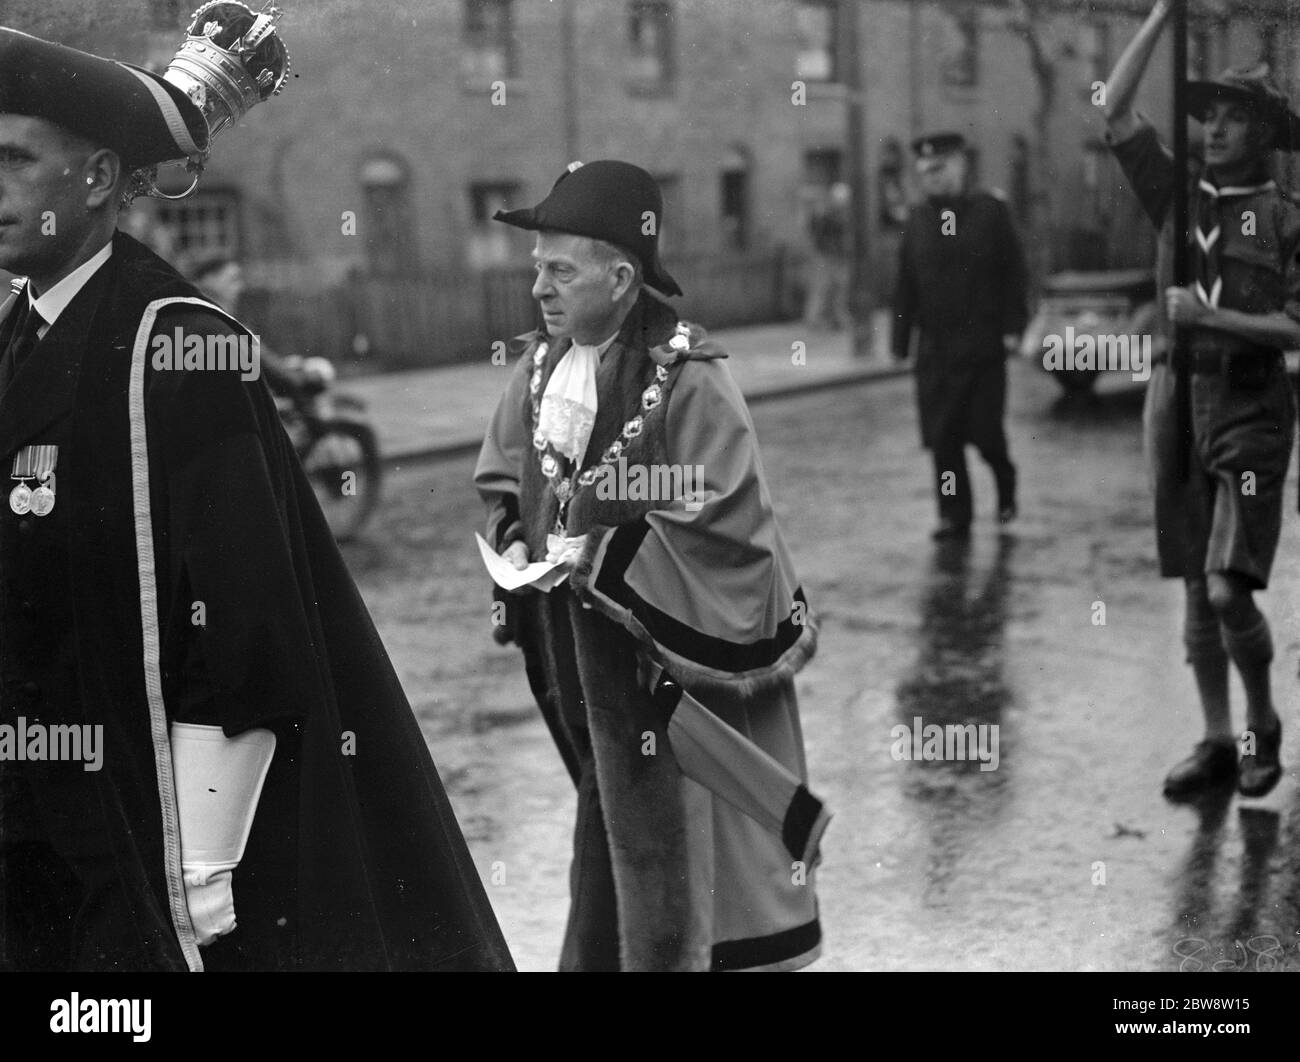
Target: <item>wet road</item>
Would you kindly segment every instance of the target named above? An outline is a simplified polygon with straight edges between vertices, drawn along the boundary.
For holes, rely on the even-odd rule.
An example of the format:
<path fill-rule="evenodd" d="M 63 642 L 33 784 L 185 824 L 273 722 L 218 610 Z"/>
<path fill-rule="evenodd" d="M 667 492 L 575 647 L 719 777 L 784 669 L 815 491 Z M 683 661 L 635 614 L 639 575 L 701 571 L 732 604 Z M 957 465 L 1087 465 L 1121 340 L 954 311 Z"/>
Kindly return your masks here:
<path fill-rule="evenodd" d="M 813 785 L 835 810 L 817 880 L 827 940 L 821 970 L 1128 970 L 1209 968 L 1213 963 L 1300 969 L 1300 801 L 1295 779 L 1300 722 L 1295 674 L 1300 645 L 1300 531 L 1296 528 L 1294 467 L 1287 493 L 1289 509 L 1273 585 L 1260 600 L 1275 629 L 1275 698 L 1287 729 L 1282 786 L 1260 802 L 1229 796 L 1201 807 L 1171 806 L 1159 795 L 1162 776 L 1199 738 L 1194 688 L 1182 658 L 1180 588 L 1157 578 L 1140 437 L 1139 395 L 1109 395 L 1088 412 L 1056 410 L 1054 383 L 1029 366 L 1014 365 L 1008 434 L 1021 474 L 1021 519 L 1005 534 L 992 521 L 992 481 L 971 451 L 978 524 L 970 545 L 935 548 L 927 537 L 933 522 L 928 455 L 918 447 L 910 380 L 849 388 L 761 405 L 754 416 L 776 506 L 806 591 L 823 624 L 819 653 L 798 680 Z M 419 715 L 520 968 L 554 969 L 567 910 L 567 869 L 573 800 L 568 779 L 530 698 L 517 652 L 490 642 L 488 593 L 472 541 L 480 513 L 465 460 L 398 470 L 367 539 L 346 551 Z M 919 724 L 997 725 L 997 764 L 896 758 L 925 748 L 891 732 Z M 1234 719 L 1242 726 L 1241 692 L 1234 677 Z"/>

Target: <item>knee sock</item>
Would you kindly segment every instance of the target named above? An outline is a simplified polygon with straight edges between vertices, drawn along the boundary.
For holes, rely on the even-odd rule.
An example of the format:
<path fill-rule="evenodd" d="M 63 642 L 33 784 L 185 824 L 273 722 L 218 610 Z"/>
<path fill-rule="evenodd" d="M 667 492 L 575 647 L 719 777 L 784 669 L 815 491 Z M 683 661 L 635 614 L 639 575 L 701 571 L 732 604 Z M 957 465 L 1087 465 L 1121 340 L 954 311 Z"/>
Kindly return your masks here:
<path fill-rule="evenodd" d="M 1228 688 L 1228 655 L 1223 644 L 1219 620 L 1210 607 L 1204 589 L 1198 593 L 1189 589 L 1186 604 L 1184 639 L 1187 651 L 1187 662 L 1192 666 L 1201 702 L 1207 739 L 1230 743 L 1234 737 L 1230 719 Z"/>
<path fill-rule="evenodd" d="M 1270 686 L 1270 666 L 1274 652 L 1269 625 L 1264 615 L 1256 610 L 1253 621 L 1246 627 L 1234 629 L 1224 625 L 1223 636 L 1227 651 L 1241 676 L 1247 697 L 1247 728 L 1258 733 L 1260 727 L 1270 728 L 1274 717 Z"/>

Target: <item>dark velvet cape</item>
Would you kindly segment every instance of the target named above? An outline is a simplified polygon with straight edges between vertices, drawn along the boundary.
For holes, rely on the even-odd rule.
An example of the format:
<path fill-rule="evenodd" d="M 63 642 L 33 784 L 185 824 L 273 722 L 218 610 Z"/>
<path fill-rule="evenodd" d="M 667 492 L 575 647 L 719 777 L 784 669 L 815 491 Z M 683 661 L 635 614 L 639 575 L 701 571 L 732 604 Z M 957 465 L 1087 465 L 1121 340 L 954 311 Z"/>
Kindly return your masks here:
<path fill-rule="evenodd" d="M 112 838 L 136 926 L 129 953 L 103 959 L 109 967 L 172 969 L 242 969 L 343 970 L 511 970 L 510 956 L 416 720 L 261 380 L 244 382 L 235 371 L 161 371 L 143 358 L 143 435 L 130 410 L 133 353 L 138 375 L 141 316 L 156 299 L 198 295 L 168 264 L 120 232 L 109 261 L 80 292 L 0 399 L 0 461 L 28 442 L 59 441 L 58 502 L 50 518 L 0 533 L 5 638 L 0 652 L 5 708 L 24 705 L 30 718 L 105 724 L 105 765 L 94 775 L 67 764 L 31 769 L 42 800 L 69 815 L 98 816 Z M 151 733 L 148 653 L 152 613 L 162 696 L 170 722 L 200 676 L 209 717 L 231 736 L 251 727 L 271 727 L 278 743 L 244 858 L 233 875 L 237 930 L 205 949 L 186 942 L 189 915 L 176 909 L 177 837 L 167 821 L 168 788 Z M 153 334 L 239 334 L 242 330 L 210 307 L 182 305 L 161 309 Z M 193 619 L 195 602 L 203 602 L 196 668 Z M 153 564 L 140 531 L 142 510 L 151 524 Z M 142 509 L 142 452 L 147 452 L 147 508 Z"/>

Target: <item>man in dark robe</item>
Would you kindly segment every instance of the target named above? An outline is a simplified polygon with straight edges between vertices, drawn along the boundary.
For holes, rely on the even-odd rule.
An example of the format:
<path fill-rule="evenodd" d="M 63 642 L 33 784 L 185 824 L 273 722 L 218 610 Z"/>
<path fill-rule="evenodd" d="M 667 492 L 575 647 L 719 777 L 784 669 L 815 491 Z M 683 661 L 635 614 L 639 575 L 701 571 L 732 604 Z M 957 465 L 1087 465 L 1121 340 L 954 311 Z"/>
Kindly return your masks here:
<path fill-rule="evenodd" d="M 1007 205 L 993 194 L 969 187 L 964 137 L 954 132 L 919 137 L 913 144 L 925 200 L 913 208 L 903 234 L 895 299 L 893 354 L 900 361 L 910 356 L 913 331 L 919 332 L 915 369 L 922 444 L 932 452 L 939 517 L 935 538 L 968 536 L 973 516 L 973 503 L 965 453 L 966 444 L 974 444 L 995 475 L 998 517 L 1005 524 L 1017 515 L 1016 470 L 1010 459 L 1003 425 L 1006 387 L 1006 356 L 1027 323 L 1024 256 Z"/>
<path fill-rule="evenodd" d="M 0 518 L 0 970 L 323 970 L 510 969 L 510 958 L 416 721 L 257 373 L 254 339 L 149 250 L 114 228 L 123 196 L 137 175 L 163 160 L 205 157 L 210 130 L 204 113 L 169 79 L 0 28 L 0 267 L 26 277 L 0 309 L 0 456 L 14 479 Z"/>

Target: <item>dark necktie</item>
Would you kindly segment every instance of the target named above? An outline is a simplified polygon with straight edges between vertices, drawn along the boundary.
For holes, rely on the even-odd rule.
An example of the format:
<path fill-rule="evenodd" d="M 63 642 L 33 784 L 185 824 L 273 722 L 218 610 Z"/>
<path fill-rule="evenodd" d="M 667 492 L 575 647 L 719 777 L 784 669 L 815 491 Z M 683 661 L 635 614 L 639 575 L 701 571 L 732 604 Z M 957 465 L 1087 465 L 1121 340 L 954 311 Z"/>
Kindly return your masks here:
<path fill-rule="evenodd" d="M 23 362 L 39 341 L 38 330 L 45 322 L 41 316 L 30 304 L 30 300 L 25 300 L 26 304 L 21 312 L 22 315 L 16 324 L 6 355 L 10 359 L 9 374 L 10 378 L 18 372 Z"/>

